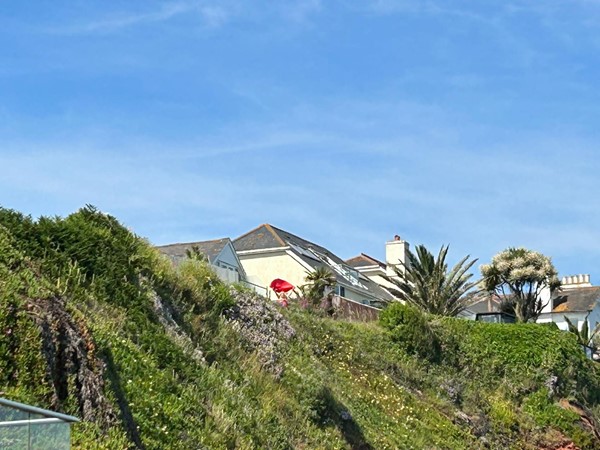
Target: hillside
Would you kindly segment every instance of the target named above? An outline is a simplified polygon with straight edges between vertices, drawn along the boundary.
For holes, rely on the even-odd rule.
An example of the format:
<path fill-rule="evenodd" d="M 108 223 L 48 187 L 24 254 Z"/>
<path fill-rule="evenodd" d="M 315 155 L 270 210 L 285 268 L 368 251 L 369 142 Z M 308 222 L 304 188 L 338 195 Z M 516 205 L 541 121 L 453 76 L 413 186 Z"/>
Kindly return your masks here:
<path fill-rule="evenodd" d="M 597 365 L 585 359 L 573 336 L 543 325 L 495 325 L 424 316 L 399 306 L 384 312 L 380 325 L 334 321 L 317 312 L 293 305 L 284 310 L 242 288 L 224 286 L 203 262 L 190 259 L 176 269 L 144 240 L 136 236 L 111 217 L 88 206 L 65 218 L 42 218 L 36 221 L 11 210 L 0 209 L 0 391 L 4 397 L 76 415 L 84 420 L 73 427 L 73 448 L 86 449 L 343 449 L 600 448 L 596 422 L 600 415 L 600 374 Z"/>

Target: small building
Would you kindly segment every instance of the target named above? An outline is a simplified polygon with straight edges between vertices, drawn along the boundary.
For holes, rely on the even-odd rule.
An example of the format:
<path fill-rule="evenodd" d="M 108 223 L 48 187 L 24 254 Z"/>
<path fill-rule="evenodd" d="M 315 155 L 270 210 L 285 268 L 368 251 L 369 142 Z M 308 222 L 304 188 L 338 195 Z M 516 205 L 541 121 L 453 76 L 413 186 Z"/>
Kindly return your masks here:
<path fill-rule="evenodd" d="M 205 257 L 207 261 L 214 269 L 220 279 L 228 283 L 242 282 L 246 281 L 246 274 L 233 246 L 232 242 L 228 237 L 214 240 L 180 243 L 158 246 L 157 249 L 172 259 L 176 265 L 188 258 L 188 252 L 192 252 L 197 251 Z"/>
<path fill-rule="evenodd" d="M 0 449 L 11 450 L 69 450 L 71 446 L 71 424 L 80 421 L 75 417 L 0 398 Z"/>
<path fill-rule="evenodd" d="M 501 308 L 502 300 L 497 294 L 491 294 L 478 297 L 474 302 L 468 304 L 465 310 L 462 311 L 459 317 L 472 320 L 478 320 L 478 316 L 485 317 L 486 314 L 501 314 Z M 490 320 L 481 320 L 485 322 Z"/>
<path fill-rule="evenodd" d="M 502 312 L 485 312 L 481 313 L 476 313 L 474 320 L 487 323 L 515 323 L 516 319 L 514 315 Z"/>

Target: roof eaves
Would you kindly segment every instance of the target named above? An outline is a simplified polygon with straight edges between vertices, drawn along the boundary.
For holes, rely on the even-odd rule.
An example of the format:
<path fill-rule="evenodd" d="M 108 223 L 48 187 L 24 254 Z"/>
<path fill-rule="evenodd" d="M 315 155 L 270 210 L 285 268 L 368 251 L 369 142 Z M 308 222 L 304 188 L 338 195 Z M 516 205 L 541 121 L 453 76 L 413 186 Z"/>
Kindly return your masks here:
<path fill-rule="evenodd" d="M 361 255 L 370 260 L 383 267 L 384 267 L 388 266 L 383 262 L 379 260 L 364 253 L 361 253 Z"/>

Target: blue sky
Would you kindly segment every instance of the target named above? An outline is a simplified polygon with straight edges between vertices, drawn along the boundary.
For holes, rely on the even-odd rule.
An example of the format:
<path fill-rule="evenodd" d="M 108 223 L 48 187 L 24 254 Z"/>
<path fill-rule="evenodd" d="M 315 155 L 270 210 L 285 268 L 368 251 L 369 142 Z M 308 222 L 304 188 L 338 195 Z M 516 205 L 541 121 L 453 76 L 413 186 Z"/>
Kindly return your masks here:
<path fill-rule="evenodd" d="M 484 262 L 508 246 L 526 246 L 551 256 L 561 274 L 592 273 L 592 280 L 600 284 L 600 177 L 600 88 L 600 2 L 596 0 L 471 2 L 371 0 L 220 1 L 116 1 L 0 2 L 0 204 L 33 215 L 66 215 L 88 202 L 112 214 L 156 244 L 240 235 L 265 221 L 320 243 L 345 258 L 364 252 L 383 259 L 385 242 L 395 234 L 435 249 L 449 242 L 451 261 L 468 253 Z"/>

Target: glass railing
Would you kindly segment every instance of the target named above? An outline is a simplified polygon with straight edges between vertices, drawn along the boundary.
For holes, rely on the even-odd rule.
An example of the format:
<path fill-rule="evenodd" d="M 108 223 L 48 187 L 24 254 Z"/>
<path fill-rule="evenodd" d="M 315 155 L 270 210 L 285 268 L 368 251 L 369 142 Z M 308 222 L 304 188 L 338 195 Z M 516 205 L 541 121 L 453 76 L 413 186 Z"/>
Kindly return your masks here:
<path fill-rule="evenodd" d="M 5 450 L 70 450 L 70 424 L 79 420 L 77 418 L 0 398 L 0 449 Z"/>

